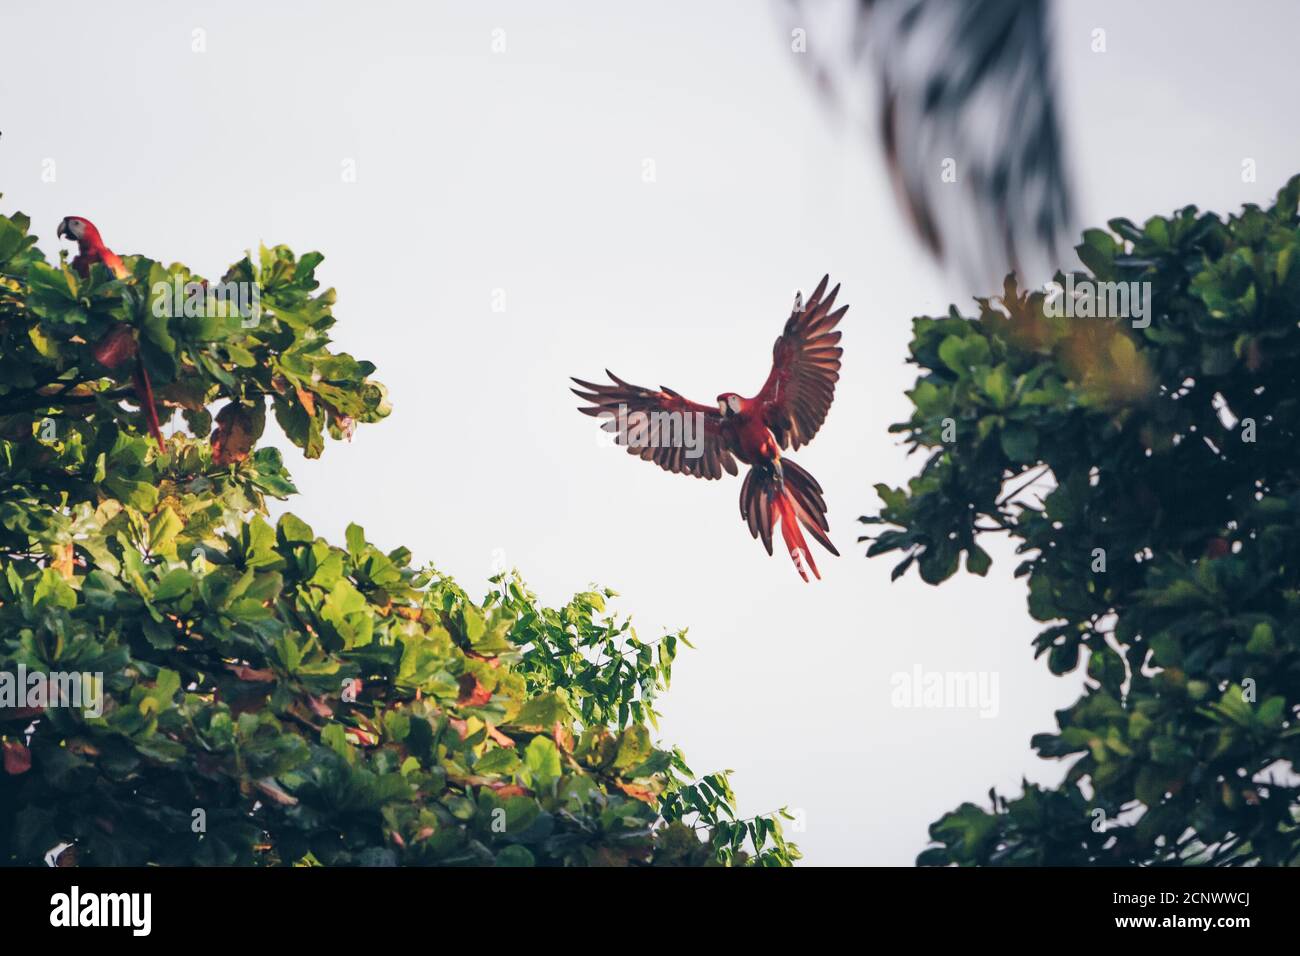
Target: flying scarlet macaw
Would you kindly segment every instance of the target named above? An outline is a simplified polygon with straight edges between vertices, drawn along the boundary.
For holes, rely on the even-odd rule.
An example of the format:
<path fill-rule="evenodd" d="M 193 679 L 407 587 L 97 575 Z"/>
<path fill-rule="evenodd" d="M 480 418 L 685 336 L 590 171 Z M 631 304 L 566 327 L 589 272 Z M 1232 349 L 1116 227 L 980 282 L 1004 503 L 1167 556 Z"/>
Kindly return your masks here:
<path fill-rule="evenodd" d="M 800 295 L 773 349 L 773 367 L 761 391 L 751 399 L 729 391 L 719 394 L 716 407 L 698 404 L 663 386 L 657 391 L 629 384 L 607 370 L 612 385 L 590 383 L 576 378 L 575 394 L 592 404 L 578 411 L 603 419 L 602 426 L 633 454 L 669 471 L 713 480 L 726 473 L 738 475 L 736 459 L 751 466 L 740 493 L 740 511 L 750 530 L 772 555 L 772 531 L 779 523 L 783 539 L 801 576 L 808 582 L 807 569 L 821 579 L 799 524 L 833 555 L 839 555 L 828 536 L 829 527 L 821 486 L 808 472 L 780 452 L 786 448 L 797 449 L 811 441 L 822 424 L 831 404 L 841 363 L 840 332 L 834 329 L 849 307 L 831 311 L 839 286 L 824 297 L 829 276 L 823 278 L 805 305 Z M 683 439 L 696 422 L 704 429 L 697 448 L 688 448 Z"/>
<path fill-rule="evenodd" d="M 150 379 L 138 352 L 138 345 L 129 327 L 122 325 L 115 327 L 91 349 L 97 361 L 111 369 L 134 357 L 136 361 L 133 380 L 136 392 L 147 418 L 150 432 L 164 454 L 166 449 L 158 418 Z M 99 262 L 118 279 L 124 279 L 130 274 L 119 256 L 106 247 L 96 226 L 84 217 L 69 216 L 61 220 L 56 232 L 57 237 L 75 240 L 78 245 L 78 254 L 70 264 L 83 277 L 88 277 L 92 264 Z"/>

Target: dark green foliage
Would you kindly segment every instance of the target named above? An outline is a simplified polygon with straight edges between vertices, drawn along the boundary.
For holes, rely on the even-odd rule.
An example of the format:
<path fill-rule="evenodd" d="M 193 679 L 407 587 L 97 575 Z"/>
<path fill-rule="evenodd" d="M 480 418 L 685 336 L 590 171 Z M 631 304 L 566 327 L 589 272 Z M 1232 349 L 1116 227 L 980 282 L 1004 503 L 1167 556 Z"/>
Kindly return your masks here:
<path fill-rule="evenodd" d="M 1300 755 L 1300 427 L 1300 181 L 1297 176 L 1268 211 L 1252 206 L 1226 221 L 1190 207 L 1140 227 L 1122 218 L 1085 233 L 1079 252 L 1092 274 L 1074 278 L 1151 283 L 1153 315 L 1149 326 L 1112 318 L 1050 317 L 1041 293 L 1024 295 L 1009 278 L 1001 301 L 980 301 L 980 316 L 916 319 L 911 359 L 921 367 L 910 421 L 893 427 L 929 457 L 906 489 L 877 488 L 885 504 L 869 554 L 901 551 L 900 575 L 915 561 L 924 580 L 937 584 L 954 574 L 964 552 L 967 570 L 985 575 L 990 562 L 978 539 L 1006 532 L 1018 545 L 1031 615 L 1046 626 L 1033 645 L 1055 675 L 1087 667 L 1087 692 L 1057 716 L 1058 732 L 1038 734 L 1031 743 L 1042 757 L 1072 760 L 1065 782 L 1055 790 L 1030 786 L 1014 800 L 992 794 L 990 810 L 967 803 L 930 827 L 935 844 L 919 858 L 925 864 L 1295 863 L 1300 852 L 1294 767 Z"/>
<path fill-rule="evenodd" d="M 0 671 L 102 673 L 103 714 L 67 706 L 0 706 L 0 863 L 37 864 L 55 846 L 70 844 L 58 861 L 65 864 L 787 864 L 799 855 L 773 818 L 736 822 L 725 773 L 695 782 L 680 752 L 653 745 L 654 694 L 666 689 L 680 634 L 643 644 L 627 623 L 605 616 L 605 592 L 582 593 L 560 610 L 541 607 L 515 575 L 502 575 L 481 604 L 432 569 L 417 569 L 405 549 L 382 552 L 351 524 L 344 547 L 330 545 L 290 513 L 271 526 L 264 518 L 266 497 L 285 498 L 295 490 L 275 448 L 255 448 L 269 410 L 295 445 L 317 458 L 326 442 L 389 413 L 372 365 L 328 349 L 333 290 L 320 291 L 313 272 L 322 258 L 277 247 L 237 263 L 224 278 L 259 290 L 260 315 L 220 302 L 182 308 L 157 290 L 189 272 L 137 257 L 126 259 L 132 277 L 120 282 L 96 265 L 87 279 L 43 259 L 19 214 L 0 223 Z M 170 436 L 165 455 L 147 437 L 130 378 L 134 361 L 108 369 L 93 348 L 122 323 L 133 331 L 166 419 L 180 408 L 191 433 Z"/>

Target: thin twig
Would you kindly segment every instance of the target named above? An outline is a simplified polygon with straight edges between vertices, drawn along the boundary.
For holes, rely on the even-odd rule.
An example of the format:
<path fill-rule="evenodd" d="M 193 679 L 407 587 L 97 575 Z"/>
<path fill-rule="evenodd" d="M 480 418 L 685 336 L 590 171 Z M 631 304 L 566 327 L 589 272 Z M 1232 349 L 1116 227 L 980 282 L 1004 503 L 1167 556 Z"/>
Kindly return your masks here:
<path fill-rule="evenodd" d="M 1050 470 L 1050 465 L 1044 465 L 1025 482 L 1017 488 L 1007 493 L 1000 499 L 995 502 L 996 506 L 1000 507 L 1005 504 L 1021 492 L 1036 482 L 1046 471 Z"/>

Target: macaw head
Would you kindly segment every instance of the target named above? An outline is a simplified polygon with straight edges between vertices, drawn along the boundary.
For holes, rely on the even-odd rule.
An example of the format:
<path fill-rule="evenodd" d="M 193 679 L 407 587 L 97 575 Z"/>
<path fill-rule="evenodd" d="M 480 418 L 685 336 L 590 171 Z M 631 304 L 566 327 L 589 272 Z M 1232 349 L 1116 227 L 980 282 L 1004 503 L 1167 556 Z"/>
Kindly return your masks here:
<path fill-rule="evenodd" d="M 717 400 L 720 413 L 724 418 L 734 414 L 738 414 L 742 410 L 743 404 L 743 399 L 737 393 L 724 393 L 717 396 Z"/>
<path fill-rule="evenodd" d="M 93 223 L 83 217 L 75 216 L 69 216 L 60 221 L 56 233 L 57 237 L 75 241 L 79 244 L 102 244 L 98 230 Z"/>

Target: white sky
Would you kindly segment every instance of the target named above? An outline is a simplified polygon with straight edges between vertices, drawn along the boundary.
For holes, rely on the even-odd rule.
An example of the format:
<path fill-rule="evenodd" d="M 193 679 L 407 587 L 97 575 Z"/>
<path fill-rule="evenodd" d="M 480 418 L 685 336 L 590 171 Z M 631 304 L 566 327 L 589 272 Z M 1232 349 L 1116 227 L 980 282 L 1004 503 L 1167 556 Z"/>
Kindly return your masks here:
<path fill-rule="evenodd" d="M 663 741 L 681 745 L 698 773 L 732 767 L 742 812 L 802 808 L 807 829 L 795 836 L 812 864 L 910 864 L 940 813 L 1021 780 L 1056 781 L 1062 768 L 1034 758 L 1027 741 L 1077 696 L 1078 681 L 1053 678 L 1028 648 L 1036 630 L 1005 546 L 986 581 L 962 575 L 936 590 L 910 576 L 890 585 L 891 558 L 865 561 L 856 516 L 875 509 L 874 482 L 902 483 L 916 468 L 885 428 L 905 415 L 914 370 L 903 364 L 911 316 L 969 302 L 969 292 L 937 273 L 905 230 L 871 141 L 817 106 L 774 9 L 754 2 L 506 3 L 4 2 L 0 17 L 7 63 L 0 73 L 0 209 L 27 211 L 51 257 L 57 220 L 71 213 L 92 218 L 116 251 L 182 261 L 212 278 L 260 240 L 327 254 L 320 276 L 339 290 L 337 345 L 377 364 L 396 411 L 313 463 L 289 456 L 302 494 L 290 507 L 337 543 L 353 519 L 384 549 L 403 544 L 481 594 L 498 548 L 549 604 L 595 582 L 618 590 L 643 639 L 686 625 L 698 650 L 682 650 L 666 697 Z M 1106 2 L 1057 7 L 1056 46 L 1083 226 L 1120 214 L 1139 220 L 1190 203 L 1225 211 L 1268 199 L 1300 164 L 1300 132 L 1291 109 L 1296 8 L 1283 3 Z M 575 412 L 567 376 L 598 377 L 606 366 L 633 383 L 670 386 L 697 400 L 760 387 L 793 293 L 830 272 L 846 303 L 844 372 L 825 429 L 794 457 L 823 483 L 841 559 L 818 557 L 825 580 L 805 586 L 784 554 L 769 559 L 738 517 L 739 479 L 710 483 L 670 475 L 598 443 L 595 422 Z M 918 665 L 927 670 L 998 673 L 999 713 L 892 708 L 890 676 Z M 1095 27 L 1107 30 L 1107 53 L 1090 52 Z M 1256 160 L 1258 182 L 1242 183 L 1242 159 Z M 193 29 L 206 30 L 207 52 L 191 52 Z M 356 160 L 357 182 L 340 181 L 344 160 Z M 492 30 L 505 30 L 506 51 L 492 53 Z M 643 159 L 653 159 L 658 181 L 642 182 Z M 44 159 L 55 160 L 56 182 L 41 181 Z M 506 312 L 491 311 L 495 289 L 505 290 Z"/>

